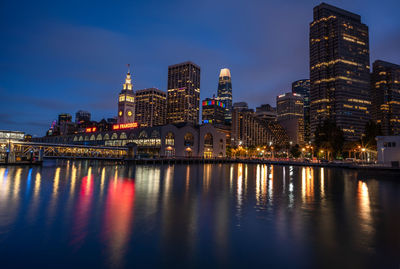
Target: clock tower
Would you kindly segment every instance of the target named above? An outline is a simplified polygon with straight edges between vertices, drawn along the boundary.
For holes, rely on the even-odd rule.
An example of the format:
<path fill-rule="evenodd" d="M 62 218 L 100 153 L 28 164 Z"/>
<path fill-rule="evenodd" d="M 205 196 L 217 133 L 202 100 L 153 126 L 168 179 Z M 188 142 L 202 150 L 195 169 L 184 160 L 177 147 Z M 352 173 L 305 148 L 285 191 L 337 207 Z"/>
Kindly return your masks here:
<path fill-rule="evenodd" d="M 135 106 L 134 101 L 135 95 L 133 91 L 133 86 L 131 80 L 131 76 L 129 68 L 126 77 L 124 85 L 123 83 L 123 88 L 119 95 L 118 104 L 118 123 L 130 123 L 135 121 Z"/>

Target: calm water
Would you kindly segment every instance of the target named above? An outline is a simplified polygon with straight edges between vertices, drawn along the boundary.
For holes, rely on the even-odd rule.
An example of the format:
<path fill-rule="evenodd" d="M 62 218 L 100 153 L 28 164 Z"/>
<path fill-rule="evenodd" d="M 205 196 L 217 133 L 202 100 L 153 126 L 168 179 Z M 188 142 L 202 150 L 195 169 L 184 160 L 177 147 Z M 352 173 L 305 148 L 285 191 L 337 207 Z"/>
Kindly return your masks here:
<path fill-rule="evenodd" d="M 289 268 L 400 268 L 400 177 L 384 175 L 363 175 L 351 170 L 300 167 L 234 164 L 217 165 L 133 166 L 129 167 L 83 161 L 79 162 L 46 162 L 43 167 L 0 167 L 0 268 L 115 268 L 130 267 L 143 268 L 167 266 L 190 267 Z"/>

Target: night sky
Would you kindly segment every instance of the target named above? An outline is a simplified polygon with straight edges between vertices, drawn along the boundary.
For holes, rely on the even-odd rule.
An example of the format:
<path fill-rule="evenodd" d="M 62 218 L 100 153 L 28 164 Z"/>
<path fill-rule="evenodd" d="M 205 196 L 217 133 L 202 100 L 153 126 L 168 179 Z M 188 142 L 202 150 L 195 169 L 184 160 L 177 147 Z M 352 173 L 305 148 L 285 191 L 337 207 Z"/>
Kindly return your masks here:
<path fill-rule="evenodd" d="M 116 116 L 117 110 L 117 96 L 122 86 L 128 63 L 132 65 L 134 89 L 153 87 L 166 90 L 168 65 L 190 60 L 201 66 L 201 100 L 216 93 L 219 69 L 226 67 L 231 69 L 233 88 L 233 101 L 247 101 L 251 108 L 266 102 L 275 105 L 275 95 L 290 91 L 291 81 L 309 77 L 308 42 L 309 24 L 312 20 L 312 9 L 320 1 L 219 1 L 215 0 L 181 1 L 83 1 L 25 1 L 1 0 L 0 5 L 0 27 L 1 31 L 0 54 L 0 129 L 19 130 L 41 137 L 59 113 L 69 113 L 74 116 L 78 109 L 91 111 L 93 120 Z M 380 59 L 400 64 L 400 0 L 368 1 L 364 0 L 350 1 L 327 1 L 331 4 L 361 15 L 363 23 L 369 25 L 371 66 L 374 60 Z"/>

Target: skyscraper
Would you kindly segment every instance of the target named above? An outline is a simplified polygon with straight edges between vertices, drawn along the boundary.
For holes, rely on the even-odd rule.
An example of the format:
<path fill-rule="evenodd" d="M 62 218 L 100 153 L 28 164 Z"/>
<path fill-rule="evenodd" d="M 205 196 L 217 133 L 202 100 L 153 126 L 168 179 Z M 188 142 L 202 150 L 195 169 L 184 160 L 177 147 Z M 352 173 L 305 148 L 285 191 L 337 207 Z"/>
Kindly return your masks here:
<path fill-rule="evenodd" d="M 58 117 L 58 122 L 56 123 L 60 124 L 66 122 L 72 122 L 72 116 L 70 114 L 66 113 L 61 113 L 63 114 L 59 114 Z"/>
<path fill-rule="evenodd" d="M 178 64 L 169 66 L 168 71 L 167 117 L 167 123 L 176 123 L 185 122 L 195 124 L 199 123 L 200 81 L 200 67 L 190 61 Z"/>
<path fill-rule="evenodd" d="M 378 60 L 373 63 L 373 71 L 371 75 L 371 86 L 372 108 L 372 115 L 375 122 L 381 125 L 383 135 L 400 135 L 400 65 L 393 64 L 385 61 Z"/>
<path fill-rule="evenodd" d="M 134 97 L 133 86 L 132 84 L 130 71 L 128 70 L 123 88 L 119 95 L 118 104 L 118 123 L 129 123 L 134 122 L 135 116 Z"/>
<path fill-rule="evenodd" d="M 155 88 L 149 88 L 147 89 L 137 90 L 135 94 L 135 121 L 139 123 L 140 126 L 145 127 L 150 127 L 162 125 L 166 124 L 166 94 L 165 92 Z"/>
<path fill-rule="evenodd" d="M 232 86 L 230 70 L 227 68 L 225 68 L 220 70 L 219 81 L 218 86 L 217 99 L 225 104 L 225 122 L 230 123 L 232 119 Z"/>
<path fill-rule="evenodd" d="M 314 20 L 310 24 L 310 72 L 311 130 L 312 137 L 318 125 L 326 119 L 331 119 L 343 130 L 346 140 L 355 141 L 359 139 L 364 131 L 366 123 L 370 117 L 370 100 L 369 96 L 370 80 L 369 71 L 370 67 L 369 60 L 369 42 L 368 27 L 362 23 L 359 15 L 322 3 L 314 8 Z"/>
<path fill-rule="evenodd" d="M 307 143 L 310 139 L 310 80 L 308 79 L 301 79 L 303 80 L 298 80 L 292 83 L 292 93 L 296 93 L 302 95 L 304 99 L 304 139 Z"/>
<path fill-rule="evenodd" d="M 302 95 L 295 93 L 288 93 L 277 96 L 277 120 L 280 125 L 285 129 L 289 137 L 294 143 L 299 144 L 304 144 L 304 100 Z"/>
<path fill-rule="evenodd" d="M 75 122 L 79 124 L 86 122 L 90 122 L 91 120 L 91 113 L 87 111 L 80 110 L 76 112 L 75 117 Z"/>

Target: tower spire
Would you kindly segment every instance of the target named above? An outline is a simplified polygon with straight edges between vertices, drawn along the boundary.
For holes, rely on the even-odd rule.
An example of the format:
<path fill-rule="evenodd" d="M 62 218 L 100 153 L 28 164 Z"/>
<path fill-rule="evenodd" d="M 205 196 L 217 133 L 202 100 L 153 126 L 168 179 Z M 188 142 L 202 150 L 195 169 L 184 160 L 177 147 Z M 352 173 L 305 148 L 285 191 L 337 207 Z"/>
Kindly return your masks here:
<path fill-rule="evenodd" d="M 127 64 L 128 70 L 128 75 L 130 72 L 130 64 Z"/>

